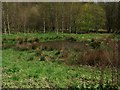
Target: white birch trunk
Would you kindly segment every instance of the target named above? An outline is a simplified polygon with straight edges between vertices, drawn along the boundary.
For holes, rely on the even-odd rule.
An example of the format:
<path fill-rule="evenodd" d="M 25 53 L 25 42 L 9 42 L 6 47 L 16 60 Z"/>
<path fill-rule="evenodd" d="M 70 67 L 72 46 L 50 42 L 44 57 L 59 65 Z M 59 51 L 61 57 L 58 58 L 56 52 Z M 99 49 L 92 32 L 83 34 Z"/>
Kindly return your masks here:
<path fill-rule="evenodd" d="M 4 33 L 7 34 L 7 31 L 6 26 L 5 17 L 4 10 L 1 11 L 4 13 L 2 13 L 4 17 L 3 24 L 4 29 Z"/>
<path fill-rule="evenodd" d="M 11 34 L 10 29 L 9 21 L 9 17 L 7 13 L 7 25 L 8 33 Z"/>
<path fill-rule="evenodd" d="M 11 34 L 10 29 L 9 17 L 8 12 L 9 12 L 8 8 L 8 4 L 6 2 L 7 7 L 7 11 L 6 15 L 7 23 L 8 34 Z"/>
<path fill-rule="evenodd" d="M 56 17 L 56 31 L 58 35 L 58 24 L 57 15 Z"/>
<path fill-rule="evenodd" d="M 70 12 L 71 12 L 70 15 L 70 24 L 69 31 L 71 34 L 72 29 L 71 31 L 72 27 L 72 9 L 73 3 L 72 1 Z"/>
<path fill-rule="evenodd" d="M 64 33 L 64 20 L 62 15 L 62 33 Z"/>
<path fill-rule="evenodd" d="M 43 21 L 44 27 L 44 33 L 46 33 L 46 26 L 45 17 Z"/>
<path fill-rule="evenodd" d="M 63 11 L 64 7 L 63 9 L 64 2 L 63 1 L 62 10 L 62 35 L 64 32 L 64 9 Z"/>

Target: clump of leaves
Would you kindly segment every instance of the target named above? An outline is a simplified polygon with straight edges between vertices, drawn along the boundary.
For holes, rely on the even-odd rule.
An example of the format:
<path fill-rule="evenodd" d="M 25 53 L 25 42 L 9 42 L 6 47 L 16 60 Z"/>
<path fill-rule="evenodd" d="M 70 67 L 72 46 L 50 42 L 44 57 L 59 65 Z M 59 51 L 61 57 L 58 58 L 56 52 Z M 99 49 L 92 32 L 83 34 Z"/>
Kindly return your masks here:
<path fill-rule="evenodd" d="M 27 42 L 32 43 L 33 41 L 30 37 L 27 41 Z"/>
<path fill-rule="evenodd" d="M 65 40 L 68 41 L 76 41 L 76 38 L 72 37 L 65 37 Z"/>
<path fill-rule="evenodd" d="M 20 69 L 18 67 L 14 66 L 6 71 L 8 72 L 6 73 L 12 73 L 19 72 Z"/>
<path fill-rule="evenodd" d="M 39 38 L 35 37 L 31 37 L 33 38 L 30 38 L 26 41 L 30 43 L 35 42 L 39 42 Z"/>
<path fill-rule="evenodd" d="M 45 61 L 45 56 L 43 54 L 40 58 L 40 61 Z"/>
<path fill-rule="evenodd" d="M 35 56 L 35 53 L 31 53 L 30 51 L 30 54 L 27 60 L 30 61 L 34 60 Z"/>
<path fill-rule="evenodd" d="M 12 41 L 16 41 L 14 37 L 12 40 Z"/>
<path fill-rule="evenodd" d="M 37 56 L 41 56 L 42 52 L 42 50 L 38 48 L 37 47 L 35 55 Z"/>
<path fill-rule="evenodd" d="M 70 65 L 77 65 L 78 63 L 79 58 L 78 60 L 79 55 L 74 51 L 69 51 L 69 54 L 67 58 L 66 63 Z"/>
<path fill-rule="evenodd" d="M 6 41 L 8 39 L 4 38 L 3 39 L 2 41 Z"/>
<path fill-rule="evenodd" d="M 36 37 L 34 37 L 33 40 L 35 42 L 39 42 L 39 39 Z"/>
<path fill-rule="evenodd" d="M 54 53 L 56 54 L 54 55 L 59 55 L 60 53 L 60 51 L 58 51 Z"/>
<path fill-rule="evenodd" d="M 63 38 L 61 37 L 57 35 L 57 36 L 54 37 L 54 41 L 55 40 Z"/>
<path fill-rule="evenodd" d="M 45 46 L 41 48 L 43 49 L 41 50 L 47 50 L 47 46 Z"/>
<path fill-rule="evenodd" d="M 94 49 L 100 48 L 101 44 L 101 42 L 96 40 L 96 39 L 93 38 L 91 41 L 90 46 Z"/>
<path fill-rule="evenodd" d="M 23 42 L 23 38 L 16 38 L 17 44 L 22 44 Z"/>
<path fill-rule="evenodd" d="M 13 75 L 11 78 L 12 80 L 17 81 L 19 80 L 19 77 L 17 75 Z"/>

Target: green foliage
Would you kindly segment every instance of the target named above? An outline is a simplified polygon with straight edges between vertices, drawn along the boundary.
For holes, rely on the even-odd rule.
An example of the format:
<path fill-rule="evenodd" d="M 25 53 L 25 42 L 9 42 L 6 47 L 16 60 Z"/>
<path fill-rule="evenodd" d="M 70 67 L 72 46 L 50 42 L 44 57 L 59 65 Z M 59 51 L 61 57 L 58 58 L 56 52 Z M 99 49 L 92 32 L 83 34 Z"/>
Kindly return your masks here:
<path fill-rule="evenodd" d="M 72 50 L 66 53 L 70 53 L 69 54 L 68 58 L 66 62 L 68 65 L 77 65 L 78 63 L 78 59 L 79 57 L 78 52 L 72 51 Z"/>
<path fill-rule="evenodd" d="M 5 35 L 3 33 L 2 37 L 3 43 L 5 43 L 10 42 L 14 44 L 18 41 L 19 41 L 23 42 L 24 38 L 27 38 L 27 42 L 33 42 L 34 37 L 35 38 L 39 39 L 40 42 L 43 42 L 55 40 L 65 40 L 65 38 L 66 38 L 69 37 L 67 38 L 71 37 L 77 40 L 78 41 L 85 41 L 89 39 L 95 38 L 96 36 L 97 39 L 110 36 L 113 34 L 91 34 L 93 33 L 89 34 L 69 34 L 65 33 L 63 34 L 59 33 L 59 35 L 57 35 L 54 33 L 48 33 L 44 34 L 40 33 L 33 33 L 35 34 L 29 33 L 27 34 L 21 33 L 17 34 L 13 34 L 7 35 L 9 34 Z M 120 35 L 114 35 L 118 37 L 120 36 Z M 12 41 L 12 39 L 15 39 L 15 41 Z"/>
<path fill-rule="evenodd" d="M 105 13 L 103 9 L 102 9 L 100 5 L 96 4 L 87 3 L 83 5 L 82 8 L 81 12 L 77 19 L 78 26 L 80 30 L 84 30 L 88 31 L 91 30 L 95 30 L 95 32 L 97 28 L 97 30 L 101 28 L 105 25 Z"/>
<path fill-rule="evenodd" d="M 70 37 L 65 37 L 65 40 L 68 41 L 76 41 L 76 38 L 72 37 L 68 36 Z"/>
<path fill-rule="evenodd" d="M 93 49 L 95 49 L 100 48 L 101 44 L 101 42 L 94 39 L 92 39 L 90 45 L 90 47 L 91 45 Z"/>
<path fill-rule="evenodd" d="M 63 31 L 59 29 L 64 29 L 63 33 L 64 32 L 75 33 L 86 30 L 87 31 L 92 30 L 97 31 L 97 29 L 105 29 L 105 32 L 107 28 L 105 26 L 106 18 L 107 20 L 106 26 L 112 27 L 113 31 L 119 32 L 119 21 L 120 23 L 119 17 L 120 9 L 119 11 L 120 6 L 119 3 L 108 3 L 108 6 L 107 3 L 90 3 L 92 2 L 84 3 L 75 3 L 71 2 L 67 3 L 62 3 L 56 2 L 58 3 L 53 3 L 49 2 L 51 3 L 35 3 L 37 4 L 31 3 L 3 3 L 3 9 L 2 7 L 3 12 L 2 14 L 4 23 L 2 23 L 3 27 L 2 31 L 6 34 L 7 33 L 11 34 L 12 33 L 28 33 L 45 32 L 53 32 L 57 33 L 57 34 L 62 32 Z M 111 9 L 110 9 L 111 7 L 115 7 Z M 107 9 L 104 8 L 107 7 Z"/>
<path fill-rule="evenodd" d="M 2 87 L 5 88 L 15 88 L 15 87 L 19 88 L 23 87 L 24 88 L 34 88 L 32 87 L 39 88 L 43 88 L 47 87 L 52 88 L 52 87 L 59 88 L 66 88 L 70 86 L 73 88 L 81 88 L 81 82 L 86 82 L 83 88 L 87 88 L 89 86 L 85 85 L 88 83 L 85 81 L 81 81 L 81 78 L 88 80 L 92 82 L 92 80 L 99 80 L 99 76 L 100 74 L 99 69 L 86 66 L 82 66 L 76 67 L 72 66 L 68 66 L 55 62 L 40 61 L 35 59 L 31 61 L 28 61 L 29 58 L 33 52 L 29 51 L 16 51 L 12 49 L 5 49 L 7 50 L 3 50 L 3 68 Z M 107 74 L 104 76 L 107 77 L 110 79 L 111 75 L 110 77 L 111 73 L 107 70 L 106 71 Z M 96 83 L 93 84 L 96 85 Z M 54 53 L 56 53 L 55 51 Z M 98 78 L 95 78 L 96 77 Z M 92 85 L 91 86 L 92 88 Z"/>
<path fill-rule="evenodd" d="M 54 55 L 59 55 L 61 53 L 58 51 L 54 53 L 56 54 Z"/>
<path fill-rule="evenodd" d="M 41 56 L 40 59 L 40 61 L 45 61 L 45 56 Z"/>
<path fill-rule="evenodd" d="M 100 75 L 101 75 L 99 70 L 97 69 L 99 68 L 88 66 L 83 66 L 79 64 L 79 66 L 70 66 L 75 63 L 75 64 L 82 59 L 77 60 L 80 55 L 81 54 L 74 51 L 73 51 L 70 53 L 69 51 L 69 62 L 71 65 L 69 66 L 65 64 L 61 63 L 62 62 L 62 58 L 60 58 L 61 54 L 61 52 L 56 50 L 40 50 L 42 49 L 35 50 L 31 50 L 23 51 L 15 50 L 11 48 L 7 49 L 3 49 L 3 54 L 2 69 L 3 73 L 2 82 L 2 87 L 5 88 L 62 88 L 81 89 L 89 89 L 93 90 L 100 89 L 101 86 L 103 90 L 106 90 L 107 88 L 114 89 L 118 87 L 113 85 L 112 86 L 111 77 L 112 74 L 110 68 L 106 68 L 105 71 L 104 78 L 103 82 L 104 81 L 102 86 L 99 85 Z M 95 37 L 98 39 L 101 38 L 106 37 L 112 35 L 110 34 L 67 34 L 63 34 L 63 37 L 60 33 L 61 36 L 55 36 L 57 35 L 53 33 L 48 33 L 50 34 L 28 34 L 22 35 L 24 34 L 12 35 L 3 35 L 4 44 L 12 43 L 13 46 L 16 43 L 14 39 L 15 38 L 18 36 L 24 38 L 28 37 L 27 38 L 27 40 L 31 37 L 37 37 L 41 42 L 45 41 L 45 38 L 51 38 L 46 40 L 46 41 L 60 39 L 65 39 L 65 37 L 70 37 L 70 36 L 80 41 L 86 41 L 91 42 L 91 39 Z M 106 77 L 109 82 L 110 83 L 106 83 Z M 9 38 L 11 38 L 10 42 L 8 42 L 9 40 Z M 50 37 L 55 37 L 55 39 L 53 38 Z M 96 53 L 95 54 L 93 53 L 94 57 Z M 42 40 L 41 38 L 42 36 Z"/>

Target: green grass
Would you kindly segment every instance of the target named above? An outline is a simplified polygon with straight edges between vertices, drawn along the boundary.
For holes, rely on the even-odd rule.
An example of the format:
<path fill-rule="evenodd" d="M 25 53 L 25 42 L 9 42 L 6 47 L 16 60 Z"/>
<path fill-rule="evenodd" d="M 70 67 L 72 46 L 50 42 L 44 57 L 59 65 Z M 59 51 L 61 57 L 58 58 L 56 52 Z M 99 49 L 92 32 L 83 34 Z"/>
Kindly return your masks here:
<path fill-rule="evenodd" d="M 31 58 L 34 57 L 36 52 L 34 50 L 24 51 L 19 51 L 11 48 L 7 49 L 3 49 L 2 54 L 2 67 L 3 75 L 2 79 L 3 87 L 5 88 L 9 87 L 10 88 L 34 88 L 32 87 L 39 88 L 53 87 L 60 88 L 74 87 L 78 88 L 87 87 L 91 86 L 90 87 L 98 88 L 99 86 L 100 74 L 101 76 L 100 71 L 98 68 L 87 66 L 81 66 L 83 65 L 77 66 L 69 66 L 65 64 L 59 62 L 59 55 L 56 55 L 57 51 L 56 50 L 50 51 L 45 51 L 44 49 L 43 55 L 48 55 L 52 59 L 54 60 L 48 61 L 39 61 L 39 59 L 35 58 Z M 120 39 L 120 35 L 104 34 L 62 34 L 48 33 L 44 34 L 40 33 L 31 34 L 24 34 L 22 33 L 20 34 L 2 35 L 2 39 L 7 39 L 4 43 L 7 45 L 15 45 L 16 41 L 11 40 L 13 39 L 20 38 L 27 38 L 29 39 L 35 37 L 40 38 L 38 39 L 42 42 L 54 40 L 65 40 L 66 37 L 73 37 L 78 41 L 89 41 L 93 38 L 98 38 L 96 39 L 108 37 L 110 36 L 116 40 Z M 111 70 L 108 68 L 105 69 L 104 78 L 104 83 L 108 80 L 110 83 L 111 81 Z M 106 85 L 105 83 L 104 86 Z"/>
<path fill-rule="evenodd" d="M 57 40 L 63 40 L 66 38 L 64 37 L 70 36 L 75 37 L 78 41 L 87 40 L 89 41 L 90 39 L 95 38 L 102 38 L 107 37 L 113 35 L 111 34 L 91 34 L 93 33 L 89 34 L 66 34 L 68 33 L 61 34 L 61 33 L 57 35 L 56 33 L 45 33 L 47 34 L 39 33 L 30 34 L 32 33 L 23 34 L 25 33 L 22 33 L 18 34 L 14 34 L 6 35 L 2 35 L 3 40 L 4 38 L 8 39 L 12 39 L 20 37 L 23 38 L 31 38 L 36 37 L 40 39 L 40 41 L 44 41 Z M 119 36 L 118 34 L 117 38 Z"/>
<path fill-rule="evenodd" d="M 34 56 L 34 51 L 16 51 L 12 49 L 6 49 L 4 50 L 3 51 L 3 58 L 2 62 L 3 70 L 2 69 L 3 73 L 3 87 L 8 88 L 6 87 L 13 88 L 19 88 L 21 87 L 26 88 L 30 88 L 34 87 L 38 88 L 53 87 L 65 88 L 70 86 L 75 87 L 80 87 L 82 84 L 83 83 L 95 84 L 95 80 L 97 84 L 100 78 L 100 71 L 96 68 L 91 67 L 87 66 L 69 66 L 56 62 L 40 61 L 36 59 L 29 61 L 29 56 L 30 58 L 33 54 Z M 109 70 L 110 69 L 106 70 L 105 78 L 107 78 L 104 80 L 107 80 L 111 81 L 111 74 Z"/>

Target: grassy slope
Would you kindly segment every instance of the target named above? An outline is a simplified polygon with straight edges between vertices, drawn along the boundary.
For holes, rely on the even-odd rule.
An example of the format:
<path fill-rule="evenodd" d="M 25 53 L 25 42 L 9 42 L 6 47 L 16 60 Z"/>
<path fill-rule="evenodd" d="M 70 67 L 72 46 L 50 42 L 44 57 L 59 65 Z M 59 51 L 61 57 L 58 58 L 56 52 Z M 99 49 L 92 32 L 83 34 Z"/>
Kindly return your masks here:
<path fill-rule="evenodd" d="M 72 86 L 79 87 L 82 83 L 82 77 L 85 81 L 90 81 L 91 85 L 93 81 L 94 80 L 99 80 L 100 76 L 100 73 L 98 69 L 92 67 L 84 66 L 77 67 L 73 66 L 68 66 L 55 62 L 39 61 L 35 60 L 29 61 L 29 57 L 33 55 L 33 52 L 29 51 L 17 51 L 10 49 L 5 49 L 7 50 L 3 50 L 3 86 L 6 87 L 22 87 L 26 88 L 33 87 L 43 87 L 41 88 L 48 87 L 59 87 L 64 88 L 68 86 Z M 105 79 L 106 78 L 110 78 L 110 72 L 106 71 Z"/>

